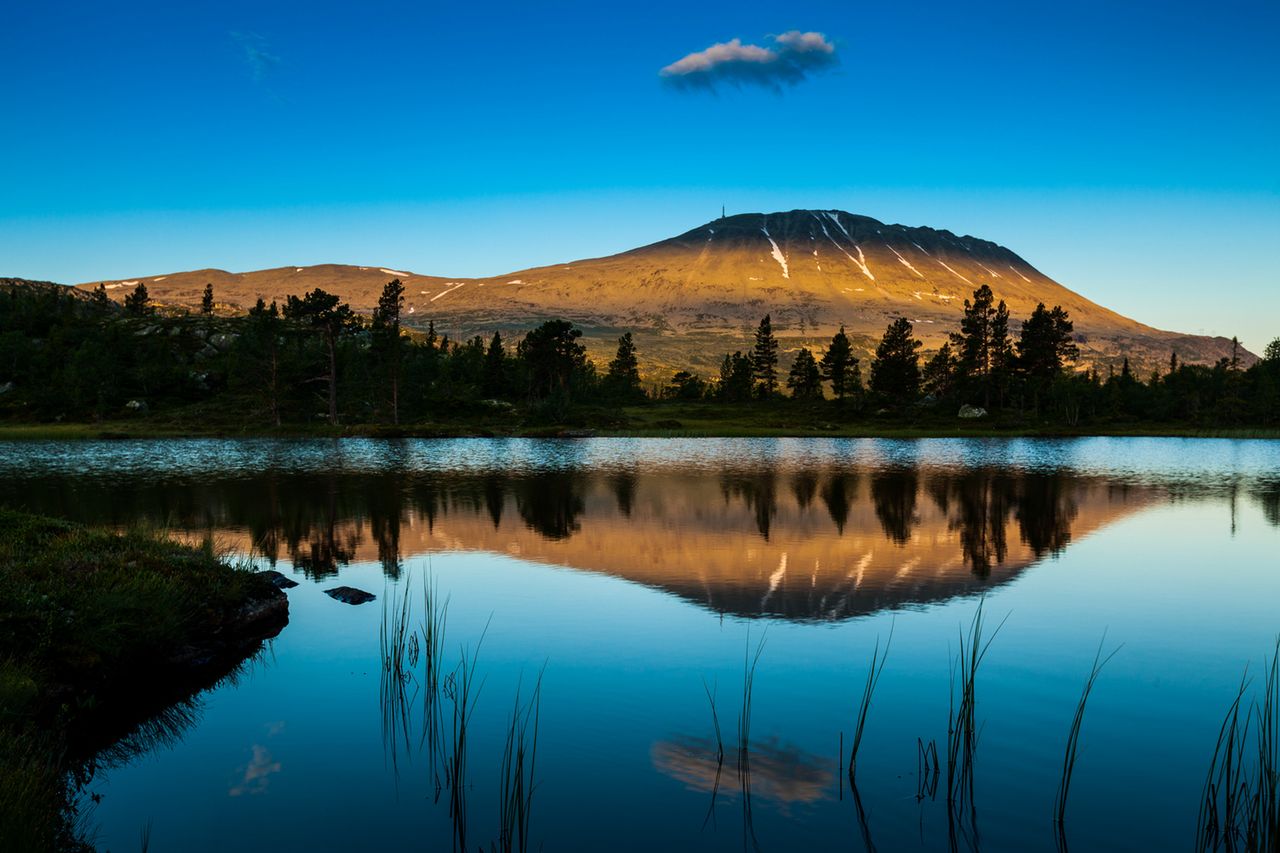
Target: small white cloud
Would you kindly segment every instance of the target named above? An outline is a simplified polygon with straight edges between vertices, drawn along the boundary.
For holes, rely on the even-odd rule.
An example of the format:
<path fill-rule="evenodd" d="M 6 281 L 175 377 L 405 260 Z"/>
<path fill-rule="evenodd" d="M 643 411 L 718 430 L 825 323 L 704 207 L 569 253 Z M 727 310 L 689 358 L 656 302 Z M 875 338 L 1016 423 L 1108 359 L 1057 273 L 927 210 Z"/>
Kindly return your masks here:
<path fill-rule="evenodd" d="M 660 70 L 659 75 L 665 82 L 678 88 L 714 90 L 718 84 L 725 83 L 740 87 L 744 85 L 757 85 L 780 91 L 783 85 L 795 85 L 814 73 L 831 67 L 837 63 L 835 46 L 821 33 L 796 30 L 772 37 L 772 47 L 744 43 L 736 38 L 687 55 Z"/>

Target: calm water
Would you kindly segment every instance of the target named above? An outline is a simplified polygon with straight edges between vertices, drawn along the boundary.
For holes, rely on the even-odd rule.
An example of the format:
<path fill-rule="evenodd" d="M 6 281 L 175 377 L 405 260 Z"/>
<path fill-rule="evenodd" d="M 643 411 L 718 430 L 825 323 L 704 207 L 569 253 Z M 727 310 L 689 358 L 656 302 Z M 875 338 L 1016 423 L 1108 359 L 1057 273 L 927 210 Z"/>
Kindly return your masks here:
<path fill-rule="evenodd" d="M 498 838 L 498 773 L 512 701 L 543 673 L 531 842 L 544 850 L 864 849 L 1017 851 L 1056 848 L 1051 812 L 1068 725 L 1099 639 L 1123 647 L 1103 672 L 1089 706 L 1068 817 L 1067 840 L 1080 851 L 1190 848 L 1203 778 L 1223 714 L 1246 664 L 1260 665 L 1280 629 L 1280 443 L 1166 439 L 1095 439 L 1062 441 L 616 440 L 303 441 L 187 441 L 0 444 L 0 502 L 95 523 L 157 525 L 194 540 L 207 538 L 294 577 L 289 626 L 240 678 L 207 691 L 176 740 L 99 771 L 86 790 L 102 797 L 92 816 L 102 848 L 136 851 L 143 825 L 152 824 L 152 850 L 447 849 L 451 838 L 448 792 L 437 793 L 416 697 L 391 736 L 380 678 L 382 603 L 409 591 L 417 624 L 427 574 L 448 598 L 447 667 L 468 647 L 482 685 L 468 735 L 467 844 L 473 850 Z M 917 739 L 945 744 L 951 654 L 982 597 L 992 625 L 1008 616 L 977 679 L 980 737 L 973 807 L 950 834 L 944 786 L 931 798 L 917 772 Z M 872 647 L 893 638 L 858 762 L 859 809 L 838 772 L 840 734 L 847 744 Z M 747 647 L 765 641 L 755 680 L 748 789 L 732 757 Z M 706 684 L 714 686 L 728 753 L 719 780 Z M 322 593 L 341 583 L 377 593 L 380 601 L 353 608 Z"/>

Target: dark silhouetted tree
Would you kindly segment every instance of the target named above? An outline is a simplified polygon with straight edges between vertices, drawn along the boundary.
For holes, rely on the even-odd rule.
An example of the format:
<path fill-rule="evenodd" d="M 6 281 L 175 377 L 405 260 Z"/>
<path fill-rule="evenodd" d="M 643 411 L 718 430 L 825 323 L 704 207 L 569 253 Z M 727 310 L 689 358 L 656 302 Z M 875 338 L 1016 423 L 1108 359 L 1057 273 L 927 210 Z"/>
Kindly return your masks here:
<path fill-rule="evenodd" d="M 956 362 L 949 343 L 945 343 L 926 363 L 921 374 L 922 390 L 938 399 L 945 399 L 950 397 L 954 390 L 956 367 Z"/>
<path fill-rule="evenodd" d="M 484 393 L 491 397 L 499 397 L 503 395 L 507 386 L 506 354 L 500 333 L 495 331 L 494 335 L 485 353 L 482 384 Z"/>
<path fill-rule="evenodd" d="M 888 326 L 875 354 L 871 367 L 870 389 L 892 403 L 902 404 L 910 402 L 918 396 L 920 384 L 919 350 L 922 345 L 914 337 L 912 324 L 905 318 L 900 318 Z"/>
<path fill-rule="evenodd" d="M 788 375 L 787 386 L 793 398 L 800 399 L 822 399 L 821 374 L 817 363 L 809 349 L 803 347 L 797 354 Z"/>
<path fill-rule="evenodd" d="M 636 350 L 631 333 L 627 332 L 619 338 L 615 357 L 609 362 L 605 382 L 608 391 L 623 399 L 633 399 L 641 395 Z"/>
<path fill-rule="evenodd" d="M 201 313 L 205 315 L 210 315 L 213 313 L 214 301 L 213 287 L 211 283 L 207 283 L 202 296 L 201 303 Z"/>
<path fill-rule="evenodd" d="M 778 385 L 777 373 L 778 357 L 778 343 L 772 332 L 770 315 L 764 315 L 755 333 L 755 339 L 751 359 L 753 371 L 753 377 L 757 384 L 759 394 L 763 397 L 771 397 L 776 393 Z"/>
<path fill-rule="evenodd" d="M 751 359 L 740 351 L 736 351 L 732 354 L 726 354 L 720 366 L 718 393 L 720 399 L 727 402 L 744 402 L 752 396 L 753 370 Z"/>
<path fill-rule="evenodd" d="M 371 335 L 373 354 L 386 376 L 392 412 L 392 423 L 399 425 L 399 392 L 403 355 L 403 338 L 401 332 L 401 315 L 404 302 L 404 286 L 397 277 L 385 285 L 373 313 Z"/>
<path fill-rule="evenodd" d="M 568 396 L 571 392 L 571 383 L 575 373 L 586 368 L 585 349 L 578 341 L 582 333 L 565 320 L 550 320 L 527 334 L 518 346 L 518 353 L 527 365 L 529 381 L 529 395 L 536 399 L 545 398 L 554 392 Z"/>
<path fill-rule="evenodd" d="M 843 400 L 847 394 L 853 394 L 860 390 L 859 360 L 853 356 L 850 342 L 842 325 L 823 354 L 820 364 L 822 377 L 831 383 L 833 396 L 838 400 Z"/>
<path fill-rule="evenodd" d="M 134 316 L 145 316 L 153 312 L 148 292 L 145 283 L 139 282 L 134 291 L 126 296 L 123 303 L 126 311 Z"/>
<path fill-rule="evenodd" d="M 328 371 L 322 380 L 327 380 L 328 392 L 328 415 L 330 423 L 336 425 L 338 421 L 338 383 L 337 350 L 339 339 L 358 324 L 348 304 L 340 302 L 339 297 L 317 288 L 301 298 L 289 295 L 284 312 L 285 317 L 318 333 L 322 338 L 328 357 Z"/>

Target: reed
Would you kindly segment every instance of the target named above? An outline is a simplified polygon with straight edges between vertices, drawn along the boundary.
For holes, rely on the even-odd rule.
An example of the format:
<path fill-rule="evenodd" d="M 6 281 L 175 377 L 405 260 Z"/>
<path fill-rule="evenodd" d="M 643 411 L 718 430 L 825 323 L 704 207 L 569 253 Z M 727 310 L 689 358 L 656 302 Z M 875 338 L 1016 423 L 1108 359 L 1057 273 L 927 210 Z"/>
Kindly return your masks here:
<path fill-rule="evenodd" d="M 748 771 L 749 759 L 750 731 L 755 673 L 766 643 L 766 637 L 762 635 L 753 654 L 751 650 L 750 638 L 748 634 L 746 649 L 744 653 L 744 670 L 741 708 L 738 721 L 738 766 L 740 775 Z"/>
<path fill-rule="evenodd" d="M 715 694 L 716 692 L 714 688 L 708 685 L 703 678 L 704 691 L 706 692 L 710 707 L 716 741 L 717 753 L 717 763 L 722 766 L 724 758 L 724 752 L 721 727 L 719 721 Z"/>
<path fill-rule="evenodd" d="M 468 728 L 482 684 L 476 685 L 476 667 L 481 646 L 488 629 L 488 623 L 471 652 L 465 645 L 461 648 L 459 662 L 442 684 L 442 695 L 449 699 L 452 705 L 451 726 L 451 749 L 445 764 L 445 772 L 449 793 L 450 816 L 452 821 L 454 843 L 459 851 L 467 850 L 466 836 L 467 828 L 467 785 L 468 775 L 467 748 Z"/>
<path fill-rule="evenodd" d="M 1220 850 L 1271 851 L 1280 848 L 1280 641 L 1279 637 L 1267 664 L 1261 699 L 1255 699 L 1246 711 L 1245 700 L 1250 682 L 1246 672 L 1223 720 L 1210 762 L 1197 819 L 1196 848 L 1202 851 Z"/>
<path fill-rule="evenodd" d="M 534 790 L 542 676 L 540 672 L 529 703 L 522 706 L 519 687 L 509 724 L 500 769 L 499 813 L 500 831 L 497 849 L 507 853 L 514 851 L 525 853 L 529 850 L 529 831 Z"/>
<path fill-rule="evenodd" d="M 878 636 L 871 658 L 863 691 L 860 700 L 851 743 L 848 765 L 848 776 L 851 789 L 855 784 L 855 772 L 857 757 L 864 734 L 866 723 L 874 693 L 886 662 L 893 636 L 893 622 L 882 654 Z"/>
<path fill-rule="evenodd" d="M 441 598 L 436 578 L 429 571 L 424 583 L 423 600 L 423 616 L 420 628 L 422 638 L 423 676 L 423 723 L 419 747 L 425 744 L 428 752 L 428 757 L 438 793 L 440 786 L 437 758 L 442 754 L 443 717 L 440 700 L 449 597 Z"/>
<path fill-rule="evenodd" d="M 1060 828 L 1064 825 L 1068 796 L 1078 754 L 1079 740 L 1087 702 L 1102 669 L 1119 650 L 1119 646 L 1104 658 L 1103 649 L 1106 634 L 1104 630 L 1091 669 L 1083 687 L 1070 727 L 1064 755 L 1063 765 L 1056 796 L 1055 821 Z"/>
<path fill-rule="evenodd" d="M 978 672 L 992 643 L 1007 620 L 1007 615 L 984 642 L 984 615 L 985 599 L 981 599 L 967 632 L 960 630 L 958 654 L 952 667 L 948 730 L 947 762 L 948 804 L 967 796 L 972 803 L 975 758 L 979 734 L 979 728 L 976 721 L 976 688 Z"/>
<path fill-rule="evenodd" d="M 416 633 L 410 627 L 410 607 L 409 584 L 407 580 L 403 594 L 384 592 L 379 640 L 381 661 L 380 688 L 383 739 L 394 768 L 398 768 L 400 745 L 409 743 L 411 722 L 409 686 L 412 682 L 418 656 L 418 642 Z"/>

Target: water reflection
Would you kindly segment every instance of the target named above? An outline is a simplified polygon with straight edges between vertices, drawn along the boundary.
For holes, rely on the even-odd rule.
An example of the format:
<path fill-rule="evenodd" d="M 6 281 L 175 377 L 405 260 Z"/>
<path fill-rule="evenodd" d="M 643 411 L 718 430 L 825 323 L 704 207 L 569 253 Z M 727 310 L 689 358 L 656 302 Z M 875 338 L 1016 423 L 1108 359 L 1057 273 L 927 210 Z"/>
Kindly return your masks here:
<path fill-rule="evenodd" d="M 377 561 L 389 578 L 399 578 L 403 559 L 435 551 L 485 551 L 620 577 L 668 591 L 718 613 L 806 620 L 837 620 L 896 606 L 928 603 L 1007 581 L 1041 558 L 1060 553 L 1075 540 L 1169 495 L 1195 496 L 1195 487 L 1150 483 L 1044 466 L 956 466 L 916 461 L 920 454 L 900 451 L 885 465 L 842 464 L 828 457 L 812 463 L 768 457 L 714 471 L 666 465 L 578 466 L 567 449 L 551 465 L 430 470 L 408 464 L 414 454 L 383 452 L 380 466 L 347 465 L 339 452 L 328 465 L 236 466 L 191 477 L 179 466 L 123 466 L 108 476 L 23 468 L 0 481 L 0 501 L 95 523 L 125 525 L 143 521 L 230 548 L 260 554 L 273 564 L 285 559 L 312 579 L 332 577 L 353 561 Z M 1247 486 L 1273 524 L 1280 524 L 1280 483 L 1260 478 Z"/>

